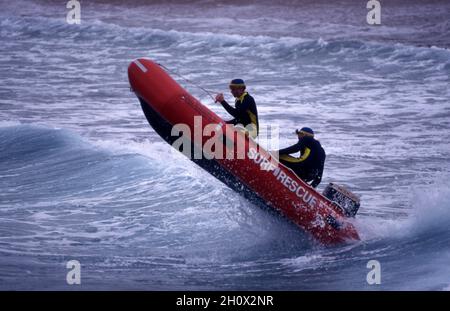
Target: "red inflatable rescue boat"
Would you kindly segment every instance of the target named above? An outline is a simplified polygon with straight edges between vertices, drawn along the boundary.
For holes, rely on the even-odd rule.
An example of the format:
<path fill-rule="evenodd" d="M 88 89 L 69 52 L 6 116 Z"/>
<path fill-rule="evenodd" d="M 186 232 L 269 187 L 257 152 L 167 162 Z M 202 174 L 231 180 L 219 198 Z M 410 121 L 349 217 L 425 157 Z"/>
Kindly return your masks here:
<path fill-rule="evenodd" d="M 349 215 L 339 202 L 332 198 L 339 197 L 349 200 L 355 199 L 351 193 L 339 192 L 340 188 L 331 184 L 327 188 L 325 192 L 331 196 L 325 197 L 300 179 L 289 169 L 280 164 L 273 156 L 245 134 L 241 134 L 245 142 L 245 149 L 244 158 L 237 158 L 238 148 L 232 148 L 228 142 L 234 140 L 226 130 L 226 122 L 197 100 L 184 89 L 158 64 L 148 59 L 137 59 L 132 62 L 128 69 L 129 81 L 132 89 L 138 98 L 145 115 L 150 124 L 161 137 L 170 144 L 174 143 L 180 136 L 171 136 L 173 126 L 177 124 L 186 124 L 194 134 L 195 127 L 203 129 L 209 124 L 214 124 L 217 129 L 223 129 L 223 147 L 226 152 L 234 153 L 235 157 L 215 158 L 209 159 L 205 157 L 198 158 L 190 157 L 194 162 L 250 201 L 262 207 L 267 207 L 278 212 L 296 224 L 323 244 L 335 244 L 350 241 L 359 240 L 359 236 L 349 217 L 355 215 Z M 203 144 L 211 137 L 202 137 L 201 140 Z M 200 146 L 195 145 L 192 138 L 193 149 L 199 150 Z M 197 121 L 202 116 L 200 125 Z"/>

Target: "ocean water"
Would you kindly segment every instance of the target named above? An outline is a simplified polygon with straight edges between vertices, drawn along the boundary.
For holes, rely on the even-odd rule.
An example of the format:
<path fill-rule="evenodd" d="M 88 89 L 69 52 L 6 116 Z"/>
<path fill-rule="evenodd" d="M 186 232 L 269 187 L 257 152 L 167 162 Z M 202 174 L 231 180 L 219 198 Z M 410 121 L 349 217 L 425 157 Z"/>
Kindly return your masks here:
<path fill-rule="evenodd" d="M 446 290 L 450 288 L 450 59 L 450 5 L 444 1 L 427 2 L 395 1 L 383 8 L 382 25 L 376 27 L 365 24 L 366 7 L 350 1 L 280 1 L 276 2 L 236 1 L 154 1 L 81 1 L 81 25 L 68 25 L 65 5 L 55 1 L 1 1 L 0 19 L 0 290 L 75 290 L 79 289 L 202 290 Z M 294 128 L 312 126 L 328 154 L 322 186 L 332 181 L 344 184 L 361 196 L 362 206 L 355 222 L 362 238 L 360 242 L 332 247 L 320 246 L 290 223 L 254 206 L 182 156 L 176 153 L 150 128 L 133 93 L 129 89 L 127 69 L 131 59 L 149 57 L 207 89 L 227 94 L 227 83 L 234 77 L 243 77 L 257 102 L 261 126 L 279 125 L 281 146 L 295 143 Z M 224 119 L 228 115 L 201 90 L 174 75 L 182 85 Z M 81 263 L 81 285 L 66 284 L 67 262 L 74 259 Z M 369 260 L 381 262 L 381 285 L 369 285 L 366 281 Z"/>

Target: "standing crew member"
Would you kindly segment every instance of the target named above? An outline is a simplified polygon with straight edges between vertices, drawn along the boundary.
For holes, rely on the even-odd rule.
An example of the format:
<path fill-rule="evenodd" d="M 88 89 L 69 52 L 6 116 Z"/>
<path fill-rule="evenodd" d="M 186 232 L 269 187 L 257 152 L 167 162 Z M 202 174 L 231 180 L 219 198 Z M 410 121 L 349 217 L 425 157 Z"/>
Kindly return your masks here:
<path fill-rule="evenodd" d="M 235 107 L 233 107 L 226 102 L 222 93 L 217 94 L 215 98 L 216 102 L 220 102 L 227 112 L 235 118 L 226 123 L 235 125 L 240 124 L 244 126 L 247 130 L 252 138 L 257 138 L 259 131 L 258 115 L 255 101 L 253 97 L 246 91 L 246 86 L 243 79 L 233 79 L 229 85 L 231 93 L 235 98 Z"/>

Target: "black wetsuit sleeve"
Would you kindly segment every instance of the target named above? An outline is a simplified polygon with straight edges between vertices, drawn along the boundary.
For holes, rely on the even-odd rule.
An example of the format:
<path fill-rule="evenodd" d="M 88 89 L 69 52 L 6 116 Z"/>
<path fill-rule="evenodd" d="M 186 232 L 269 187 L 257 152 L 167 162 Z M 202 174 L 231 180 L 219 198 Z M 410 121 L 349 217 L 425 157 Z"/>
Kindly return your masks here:
<path fill-rule="evenodd" d="M 229 105 L 227 101 L 223 100 L 224 101 L 220 102 L 227 112 L 233 116 L 235 118 L 236 118 L 238 114 L 238 110 L 230 105 Z"/>
<path fill-rule="evenodd" d="M 294 153 L 299 152 L 302 150 L 303 145 L 300 140 L 299 142 L 289 147 L 282 149 L 281 149 L 277 152 L 280 154 L 290 154 Z"/>

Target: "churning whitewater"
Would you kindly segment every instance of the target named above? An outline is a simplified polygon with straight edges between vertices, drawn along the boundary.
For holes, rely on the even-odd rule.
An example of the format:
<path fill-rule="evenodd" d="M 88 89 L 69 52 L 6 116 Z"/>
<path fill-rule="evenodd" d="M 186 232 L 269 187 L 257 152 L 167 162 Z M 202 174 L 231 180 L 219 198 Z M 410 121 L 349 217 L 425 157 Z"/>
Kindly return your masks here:
<path fill-rule="evenodd" d="M 275 4 L 244 1 L 237 4 L 210 1 L 145 3 L 140 1 L 82 3 L 81 25 L 70 25 L 65 21 L 66 6 L 47 1 L 0 1 L 0 252 L 0 290 L 74 289 L 66 282 L 67 262 L 74 259 L 81 263 L 81 289 L 206 290 L 449 290 L 450 286 L 450 143 L 450 48 L 448 19 L 438 15 L 449 10 L 448 2 L 425 5 L 420 12 L 434 20 L 434 24 L 413 17 L 419 4 L 393 5 L 382 26 L 375 30 L 364 24 L 366 8 L 355 9 L 353 4 L 298 3 L 288 1 Z M 207 89 L 225 93 L 227 100 L 233 100 L 227 89 L 230 80 L 241 75 L 258 104 L 260 126 L 279 125 L 282 147 L 295 143 L 294 128 L 311 126 L 328 154 L 321 189 L 330 182 L 345 184 L 361 197 L 362 206 L 354 222 L 362 241 L 324 248 L 291 223 L 253 205 L 174 150 L 149 127 L 134 93 L 130 92 L 127 74 L 128 63 L 137 57 L 149 57 Z M 225 111 L 200 89 L 175 76 L 179 83 L 216 113 L 225 118 Z M 381 285 L 369 285 L 366 280 L 370 259 L 381 263 Z M 408 29 L 408 15 L 418 25 Z M 361 13 L 361 21 L 346 20 Z M 329 19 L 329 13 L 338 10 L 341 14 Z"/>

